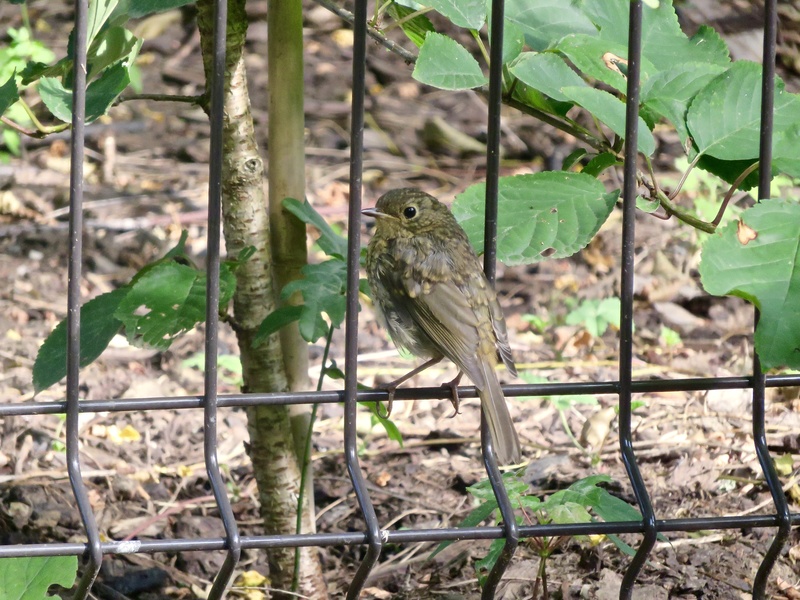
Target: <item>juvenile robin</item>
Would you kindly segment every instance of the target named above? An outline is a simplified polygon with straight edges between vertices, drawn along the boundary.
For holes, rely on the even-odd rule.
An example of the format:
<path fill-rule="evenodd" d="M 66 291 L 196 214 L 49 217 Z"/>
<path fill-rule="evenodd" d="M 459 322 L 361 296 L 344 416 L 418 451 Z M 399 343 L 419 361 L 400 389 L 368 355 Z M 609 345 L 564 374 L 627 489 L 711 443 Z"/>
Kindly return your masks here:
<path fill-rule="evenodd" d="M 389 411 L 395 389 L 403 382 L 446 357 L 459 367 L 459 375 L 448 385 L 453 392 L 453 406 L 458 410 L 457 383 L 465 373 L 478 390 L 498 459 L 501 464 L 520 463 L 520 444 L 495 369 L 500 359 L 513 376 L 517 374 L 511 354 L 505 321 L 494 290 L 488 281 L 465 233 L 446 206 L 430 195 L 415 188 L 391 190 L 379 198 L 375 207 L 362 210 L 362 214 L 376 218 L 376 229 L 368 247 L 366 262 L 368 279 L 380 318 L 396 345 L 428 361 L 403 377 L 382 387 L 389 391 Z"/>

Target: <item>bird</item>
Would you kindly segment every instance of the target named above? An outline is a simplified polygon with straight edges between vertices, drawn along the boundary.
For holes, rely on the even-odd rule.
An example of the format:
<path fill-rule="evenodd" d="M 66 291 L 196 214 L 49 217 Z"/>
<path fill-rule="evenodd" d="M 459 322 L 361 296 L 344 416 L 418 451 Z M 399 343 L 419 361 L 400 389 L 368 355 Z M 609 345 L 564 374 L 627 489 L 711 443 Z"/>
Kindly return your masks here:
<path fill-rule="evenodd" d="M 487 278 L 465 232 L 446 205 L 418 188 L 402 188 L 388 191 L 378 199 L 375 207 L 363 209 L 362 214 L 376 219 L 376 226 L 366 254 L 366 271 L 378 316 L 395 345 L 427 361 L 404 376 L 382 387 L 389 392 L 388 413 L 396 386 L 446 357 L 458 367 L 459 375 L 446 385 L 451 388 L 456 414 L 459 402 L 456 387 L 463 373 L 473 382 L 479 394 L 498 462 L 503 465 L 518 464 L 521 459 L 520 443 L 495 368 L 501 360 L 513 377 L 517 374 L 510 348 L 505 320 L 494 290 Z"/>

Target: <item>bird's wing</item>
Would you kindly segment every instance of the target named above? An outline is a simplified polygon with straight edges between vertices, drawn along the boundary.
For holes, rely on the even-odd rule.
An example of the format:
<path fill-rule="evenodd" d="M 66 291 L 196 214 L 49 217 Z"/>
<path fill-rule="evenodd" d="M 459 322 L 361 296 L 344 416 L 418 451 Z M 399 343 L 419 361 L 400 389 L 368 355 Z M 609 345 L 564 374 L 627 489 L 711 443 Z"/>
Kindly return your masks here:
<path fill-rule="evenodd" d="M 402 300 L 404 306 L 417 324 L 446 357 L 455 363 L 472 381 L 477 388 L 482 389 L 486 386 L 485 378 L 478 353 L 480 342 L 479 321 L 465 293 L 450 281 L 441 281 L 426 287 L 424 292 L 413 296 L 405 295 Z"/>
<path fill-rule="evenodd" d="M 489 305 L 491 320 L 497 344 L 498 353 L 501 359 L 512 376 L 516 377 L 517 373 L 515 364 L 511 352 L 505 320 L 499 303 L 495 297 L 491 297 L 489 301 Z"/>

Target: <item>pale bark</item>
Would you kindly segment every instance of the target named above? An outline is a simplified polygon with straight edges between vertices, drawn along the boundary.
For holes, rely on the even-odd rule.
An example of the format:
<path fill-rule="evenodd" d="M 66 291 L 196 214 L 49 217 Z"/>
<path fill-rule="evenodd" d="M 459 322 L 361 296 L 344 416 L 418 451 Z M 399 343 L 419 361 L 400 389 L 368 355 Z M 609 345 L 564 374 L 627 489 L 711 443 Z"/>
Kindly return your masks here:
<path fill-rule="evenodd" d="M 263 184 L 263 165 L 255 139 L 242 52 L 247 26 L 244 0 L 229 0 L 228 7 L 227 51 L 224 117 L 222 194 L 223 202 L 223 228 L 228 254 L 235 257 L 242 248 L 252 246 L 256 253 L 237 270 L 237 289 L 234 298 L 234 313 L 243 369 L 244 389 L 253 392 L 281 392 L 289 389 L 279 338 L 276 334 L 255 350 L 251 343 L 263 318 L 275 309 L 275 293 L 268 217 Z M 258 485 L 262 516 L 268 534 L 294 533 L 300 477 L 287 408 L 262 406 L 247 410 L 250 439 L 249 451 Z M 316 549 L 303 549 L 301 560 L 299 593 L 312 598 L 325 598 L 327 594 Z M 294 549 L 270 550 L 268 554 L 271 584 L 276 589 L 289 590 L 292 582 Z M 198 0 L 198 19 L 206 76 L 209 81 L 213 30 L 213 0 Z"/>

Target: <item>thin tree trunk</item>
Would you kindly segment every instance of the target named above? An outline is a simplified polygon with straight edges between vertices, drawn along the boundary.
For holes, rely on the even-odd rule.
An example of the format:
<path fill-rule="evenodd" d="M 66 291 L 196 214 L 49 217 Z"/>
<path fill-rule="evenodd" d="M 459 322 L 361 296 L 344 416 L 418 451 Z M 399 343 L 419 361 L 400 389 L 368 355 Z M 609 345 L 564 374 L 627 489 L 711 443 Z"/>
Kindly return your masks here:
<path fill-rule="evenodd" d="M 273 258 L 277 292 L 290 282 L 302 277 L 301 269 L 307 262 L 306 225 L 283 208 L 282 202 L 285 198 L 304 199 L 305 191 L 303 42 L 302 4 L 300 0 L 268 0 L 268 65 L 269 135 L 268 140 L 270 173 L 269 180 L 269 205 Z M 294 322 L 280 330 L 282 352 L 289 386 L 292 391 L 308 390 L 308 345 L 300 334 L 298 324 Z M 311 422 L 311 414 L 308 406 L 291 406 L 290 413 L 297 457 L 302 466 L 309 442 L 308 435 Z M 305 470 L 303 532 L 314 532 L 313 474 L 310 462 L 303 466 Z M 302 304 L 302 294 L 295 293 L 287 302 L 291 304 Z"/>
<path fill-rule="evenodd" d="M 263 318 L 275 309 L 275 294 L 268 218 L 263 185 L 263 166 L 255 139 L 242 52 L 247 28 L 245 0 L 228 0 L 228 11 L 226 75 L 224 109 L 222 197 L 223 201 L 223 228 L 228 254 L 235 257 L 242 248 L 253 247 L 256 253 L 237 270 L 237 288 L 234 300 L 234 310 L 243 370 L 244 390 L 256 392 L 276 392 L 289 390 L 279 338 L 276 334 L 255 350 L 252 341 Z M 286 534 L 294 531 L 300 479 L 288 412 L 285 407 L 260 406 L 248 409 L 249 451 L 258 485 L 262 517 L 269 534 Z M 326 598 L 326 590 L 317 554 L 312 548 L 301 553 L 299 593 L 311 598 Z M 290 590 L 293 573 L 294 550 L 270 550 L 268 558 L 272 588 Z M 213 34 L 213 0 L 198 0 L 198 19 L 206 78 L 210 80 L 211 53 Z"/>

